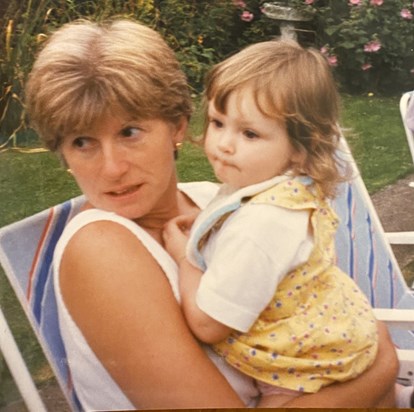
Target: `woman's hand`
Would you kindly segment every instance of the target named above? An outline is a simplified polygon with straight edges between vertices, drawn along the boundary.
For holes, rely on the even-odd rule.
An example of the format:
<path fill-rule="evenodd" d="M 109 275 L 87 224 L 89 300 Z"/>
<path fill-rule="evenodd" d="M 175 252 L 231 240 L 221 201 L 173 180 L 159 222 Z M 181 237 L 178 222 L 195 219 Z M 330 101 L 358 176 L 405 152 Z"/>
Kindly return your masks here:
<path fill-rule="evenodd" d="M 197 215 L 198 214 L 192 214 L 190 215 L 182 215 L 170 220 L 164 227 L 163 235 L 164 245 L 167 251 L 175 261 L 179 265 L 181 261 L 185 258 L 186 254 L 186 247 L 191 228 L 192 225 Z"/>

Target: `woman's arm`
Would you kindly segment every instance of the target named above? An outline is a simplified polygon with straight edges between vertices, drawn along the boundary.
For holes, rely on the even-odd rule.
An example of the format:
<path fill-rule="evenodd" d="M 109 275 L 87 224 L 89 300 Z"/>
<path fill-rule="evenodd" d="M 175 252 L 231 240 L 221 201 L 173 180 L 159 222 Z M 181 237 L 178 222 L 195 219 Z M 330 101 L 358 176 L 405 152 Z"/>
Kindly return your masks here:
<path fill-rule="evenodd" d="M 325 388 L 314 394 L 301 396 L 287 403 L 284 407 L 329 408 L 352 408 L 356 407 L 361 408 L 378 407 L 380 406 L 389 408 L 394 407 L 394 389 L 399 366 L 398 360 L 395 349 L 388 332 L 385 324 L 378 322 L 379 338 L 379 347 L 375 362 L 370 368 L 357 378 L 344 383 L 334 384 Z"/>
<path fill-rule="evenodd" d="M 161 268 L 144 246 L 127 229 L 113 222 L 96 222 L 81 229 L 69 242 L 62 259 L 60 279 L 62 294 L 69 311 L 95 353 L 113 378 L 135 406 L 142 408 L 243 407 L 242 402 L 199 346 L 188 329 L 168 281 Z"/>

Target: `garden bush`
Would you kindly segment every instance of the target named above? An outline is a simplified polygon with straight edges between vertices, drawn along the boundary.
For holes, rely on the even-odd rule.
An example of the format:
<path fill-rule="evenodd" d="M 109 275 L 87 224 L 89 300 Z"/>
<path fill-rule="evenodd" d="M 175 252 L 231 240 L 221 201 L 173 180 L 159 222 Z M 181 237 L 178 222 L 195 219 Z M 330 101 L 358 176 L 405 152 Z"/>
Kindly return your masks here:
<path fill-rule="evenodd" d="M 5 6 L 2 2 L 0 26 L 2 36 L 0 40 L 0 149 L 17 145 L 18 136 L 26 134 L 27 126 L 24 110 L 23 86 L 37 50 L 50 31 L 66 22 L 82 17 L 98 20 L 117 15 L 137 19 L 159 31 L 177 54 L 195 95 L 201 91 L 206 70 L 212 65 L 248 44 L 268 39 L 279 34 L 282 21 L 269 18 L 264 12 L 266 0 L 12 0 Z M 299 41 L 320 48 L 332 66 L 342 91 L 350 93 L 366 92 L 395 94 L 412 88 L 414 60 L 414 37 L 413 2 L 404 0 L 291 0 L 269 3 L 310 13 L 312 20 L 308 22 L 294 22 Z"/>
<path fill-rule="evenodd" d="M 343 89 L 349 93 L 372 92 L 386 94 L 393 94 L 413 88 L 414 72 L 414 31 L 413 12 L 414 2 L 405 0 L 353 0 L 341 1 L 307 0 L 300 3 L 306 3 L 305 7 L 310 7 L 315 15 L 315 27 L 318 46 L 324 51 L 334 68 Z"/>
<path fill-rule="evenodd" d="M 90 18 L 97 21 L 113 16 L 122 16 L 139 20 L 159 31 L 175 51 L 187 75 L 195 94 L 201 91 L 205 72 L 214 63 L 220 60 L 230 53 L 249 43 L 263 39 L 266 33 L 271 33 L 272 25 L 263 23 L 264 17 L 260 11 L 260 0 L 253 0 L 242 4 L 228 0 L 205 1 L 167 0 L 12 0 L 4 8 L 0 25 L 3 35 L 0 40 L 0 149 L 15 144 L 20 131 L 25 131 L 27 127 L 24 111 L 23 96 L 23 85 L 32 65 L 37 49 L 53 29 L 69 21 L 79 18 Z"/>

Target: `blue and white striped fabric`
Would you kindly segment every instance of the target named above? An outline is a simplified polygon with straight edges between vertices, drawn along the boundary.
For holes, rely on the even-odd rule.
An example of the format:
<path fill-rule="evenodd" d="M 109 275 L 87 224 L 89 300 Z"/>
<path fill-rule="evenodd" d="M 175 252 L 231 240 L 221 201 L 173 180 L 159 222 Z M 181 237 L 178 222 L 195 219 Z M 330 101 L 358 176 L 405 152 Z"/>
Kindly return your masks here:
<path fill-rule="evenodd" d="M 381 223 L 354 161 L 344 140 L 339 155 L 351 165 L 355 178 L 350 182 L 344 183 L 340 186 L 337 198 L 333 201 L 333 206 L 339 217 L 340 222 L 336 236 L 336 244 L 338 263 L 342 270 L 353 278 L 368 298 L 372 306 L 378 308 L 414 309 L 414 297 L 413 290 L 408 287 L 399 267 L 393 252 L 387 240 Z M 393 340 L 397 347 L 404 349 L 414 349 L 414 331 L 406 331 L 396 328 L 391 330 Z"/>
<path fill-rule="evenodd" d="M 35 332 L 60 385 L 74 411 L 81 411 L 82 409 L 78 401 L 70 379 L 70 372 L 67 364 L 65 351 L 59 330 L 55 295 L 53 283 L 52 262 L 55 245 L 69 219 L 76 213 L 83 201 L 83 197 L 78 197 L 0 229 L 0 262 Z"/>

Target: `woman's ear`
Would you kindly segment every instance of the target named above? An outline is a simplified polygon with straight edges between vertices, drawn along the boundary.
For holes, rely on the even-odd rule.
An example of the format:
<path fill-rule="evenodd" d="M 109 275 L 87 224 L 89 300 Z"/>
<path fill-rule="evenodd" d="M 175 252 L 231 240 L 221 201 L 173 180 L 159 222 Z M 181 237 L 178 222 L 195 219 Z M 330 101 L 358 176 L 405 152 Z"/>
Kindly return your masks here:
<path fill-rule="evenodd" d="M 175 132 L 172 140 L 173 146 L 174 159 L 177 160 L 178 158 L 178 152 L 185 138 L 187 132 L 188 124 L 188 119 L 184 117 L 182 117 L 180 121 L 176 126 L 175 124 Z"/>
<path fill-rule="evenodd" d="M 67 162 L 66 161 L 66 160 L 61 152 L 61 151 L 58 150 L 56 153 L 58 158 L 59 158 L 60 162 L 63 167 L 63 168 L 68 169 L 69 167 Z"/>
<path fill-rule="evenodd" d="M 174 145 L 181 144 L 184 140 L 187 132 L 189 120 L 185 117 L 182 117 L 175 127 L 175 133 L 173 137 L 173 141 Z"/>

